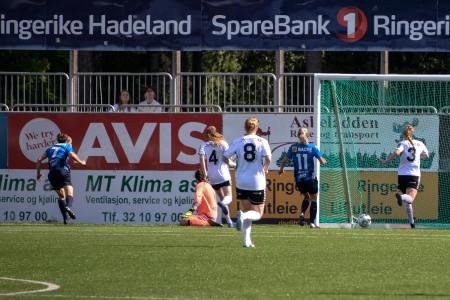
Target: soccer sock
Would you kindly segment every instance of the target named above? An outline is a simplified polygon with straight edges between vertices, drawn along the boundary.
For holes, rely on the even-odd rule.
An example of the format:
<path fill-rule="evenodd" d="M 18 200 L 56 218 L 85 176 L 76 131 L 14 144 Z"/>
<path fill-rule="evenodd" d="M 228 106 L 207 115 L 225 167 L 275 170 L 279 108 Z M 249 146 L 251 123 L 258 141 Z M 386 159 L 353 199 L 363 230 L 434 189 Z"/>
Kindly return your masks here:
<path fill-rule="evenodd" d="M 261 218 L 261 214 L 259 212 L 252 210 L 242 213 L 242 219 L 245 220 L 256 221 L 260 219 Z"/>
<path fill-rule="evenodd" d="M 226 220 L 228 224 L 234 223 L 233 222 L 230 216 L 230 212 L 228 215 L 225 215 Z M 229 210 L 228 206 L 226 206 L 228 210 Z"/>
<path fill-rule="evenodd" d="M 223 200 L 221 202 L 225 205 L 227 205 L 231 203 L 232 201 L 232 197 L 230 196 L 224 196 Z"/>
<path fill-rule="evenodd" d="M 405 210 L 407 214 L 409 221 L 410 224 L 414 224 L 413 210 L 412 206 L 413 205 L 409 203 L 405 203 Z"/>
<path fill-rule="evenodd" d="M 68 207 L 71 208 L 74 200 L 72 196 L 68 195 L 66 198 L 66 202 Z"/>
<path fill-rule="evenodd" d="M 66 201 L 64 200 L 59 200 L 58 203 L 59 208 L 64 220 L 66 220 L 67 216 L 66 209 Z"/>
<path fill-rule="evenodd" d="M 190 226 L 210 226 L 209 222 L 206 220 L 199 220 L 194 218 L 190 218 L 189 220 L 190 222 Z"/>
<path fill-rule="evenodd" d="M 309 198 L 305 198 L 302 203 L 302 205 L 301 212 L 304 213 L 305 213 L 310 203 L 310 199 Z"/>
<path fill-rule="evenodd" d="M 312 201 L 311 203 L 310 212 L 310 223 L 315 223 L 315 220 L 317 212 L 317 205 L 316 201 Z"/>
<path fill-rule="evenodd" d="M 406 203 L 410 204 L 412 203 L 412 199 L 411 196 L 407 195 L 408 194 L 405 194 L 401 195 L 402 200 Z"/>
<path fill-rule="evenodd" d="M 249 244 L 251 244 L 251 235 L 252 221 L 247 219 L 243 221 L 243 231 L 244 243 Z"/>

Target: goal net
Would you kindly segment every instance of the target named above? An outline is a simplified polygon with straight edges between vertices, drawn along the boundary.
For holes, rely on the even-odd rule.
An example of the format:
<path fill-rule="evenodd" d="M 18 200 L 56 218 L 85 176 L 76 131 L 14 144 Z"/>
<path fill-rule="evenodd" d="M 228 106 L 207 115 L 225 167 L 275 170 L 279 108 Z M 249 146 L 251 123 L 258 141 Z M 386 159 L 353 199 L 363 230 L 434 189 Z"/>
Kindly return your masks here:
<path fill-rule="evenodd" d="M 316 116 L 320 121 L 318 138 L 320 149 L 327 161 L 326 165 L 320 167 L 319 221 L 322 227 L 357 227 L 357 217 L 364 212 L 372 217 L 372 227 L 410 228 L 404 205 L 398 206 L 395 194 L 400 191 L 397 188 L 397 176 L 399 157 L 384 166 L 377 158 L 387 158 L 396 148 L 398 142 L 402 140 L 402 128 L 409 124 L 415 127 L 414 139 L 422 141 L 428 149 L 430 158 L 421 160 L 421 172 L 420 187 L 413 205 L 414 216 L 417 218 L 416 227 L 450 227 L 450 80 L 450 76 L 427 75 L 367 75 L 315 74 L 316 102 Z"/>

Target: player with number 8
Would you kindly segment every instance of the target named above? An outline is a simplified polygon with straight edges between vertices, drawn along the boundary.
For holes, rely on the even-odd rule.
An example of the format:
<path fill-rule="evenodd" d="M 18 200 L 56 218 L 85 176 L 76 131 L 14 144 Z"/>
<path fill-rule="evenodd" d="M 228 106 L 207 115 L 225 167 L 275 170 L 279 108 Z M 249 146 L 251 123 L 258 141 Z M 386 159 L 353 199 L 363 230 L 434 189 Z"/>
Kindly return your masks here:
<path fill-rule="evenodd" d="M 244 242 L 243 247 L 248 248 L 254 248 L 251 238 L 251 230 L 252 222 L 261 219 L 264 211 L 265 201 L 266 175 L 271 162 L 271 151 L 268 141 L 257 135 L 259 122 L 256 118 L 252 117 L 246 120 L 244 127 L 246 134 L 234 141 L 223 155 L 223 161 L 230 166 L 236 166 L 236 165 L 230 158 L 235 155 L 237 164 L 235 175 L 236 179 L 236 199 L 239 200 L 243 207 L 243 211 L 239 210 L 237 214 L 236 228 L 239 232 L 243 228 Z"/>

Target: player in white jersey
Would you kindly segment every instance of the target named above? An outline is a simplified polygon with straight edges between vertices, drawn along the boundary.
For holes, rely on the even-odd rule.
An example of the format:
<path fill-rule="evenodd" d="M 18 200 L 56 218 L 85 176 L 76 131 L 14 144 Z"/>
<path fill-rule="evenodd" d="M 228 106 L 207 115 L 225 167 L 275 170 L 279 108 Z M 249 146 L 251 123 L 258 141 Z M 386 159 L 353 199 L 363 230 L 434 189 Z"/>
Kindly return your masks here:
<path fill-rule="evenodd" d="M 421 141 L 413 140 L 414 132 L 414 127 L 410 125 L 406 125 L 403 129 L 402 133 L 404 138 L 405 139 L 398 144 L 396 150 L 386 159 L 378 158 L 384 164 L 385 164 L 391 161 L 400 154 L 400 163 L 398 169 L 398 189 L 402 190 L 402 195 L 397 193 L 396 196 L 398 205 L 401 206 L 405 201 L 405 209 L 412 229 L 415 228 L 415 219 L 413 215 L 412 203 L 414 202 L 420 183 L 420 178 L 421 174 L 420 169 L 420 159 L 429 157 L 427 148 Z"/>
<path fill-rule="evenodd" d="M 222 155 L 229 146 L 222 134 L 219 133 L 214 126 L 209 126 L 206 130 L 206 142 L 202 143 L 199 149 L 200 165 L 203 172 L 206 176 L 206 180 L 210 183 L 216 192 L 220 199 L 218 204 L 225 216 L 229 227 L 235 227 L 235 223 L 231 219 L 228 206 L 232 201 L 231 182 L 231 176 L 227 165 L 222 160 Z"/>
<path fill-rule="evenodd" d="M 236 198 L 241 201 L 244 211 L 239 210 L 237 214 L 236 228 L 239 232 L 243 227 L 244 243 L 245 248 L 253 248 L 254 246 L 251 240 L 251 229 L 252 221 L 260 220 L 264 212 L 265 200 L 266 177 L 271 161 L 271 152 L 268 141 L 256 135 L 258 128 L 258 120 L 252 116 L 245 121 L 245 127 L 246 134 L 233 142 L 223 156 L 223 161 L 228 165 L 232 167 L 236 167 Z M 234 155 L 237 156 L 235 164 L 230 158 Z"/>

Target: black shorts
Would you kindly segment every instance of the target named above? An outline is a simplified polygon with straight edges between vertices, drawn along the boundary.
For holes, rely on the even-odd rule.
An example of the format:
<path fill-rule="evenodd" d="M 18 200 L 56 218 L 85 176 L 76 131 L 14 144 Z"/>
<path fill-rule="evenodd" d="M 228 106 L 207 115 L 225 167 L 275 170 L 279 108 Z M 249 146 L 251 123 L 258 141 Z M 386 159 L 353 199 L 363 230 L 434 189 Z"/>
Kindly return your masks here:
<path fill-rule="evenodd" d="M 297 182 L 296 181 L 296 186 L 298 190 L 299 190 L 301 194 L 306 193 L 313 194 L 317 194 L 318 192 L 318 181 L 314 179 L 315 180 L 308 180 Z"/>
<path fill-rule="evenodd" d="M 65 186 L 69 185 L 73 185 L 71 183 L 71 177 L 70 170 L 62 169 L 59 170 L 49 171 L 48 178 L 49 180 L 53 190 L 59 190 Z"/>
<path fill-rule="evenodd" d="M 250 202 L 254 205 L 264 204 L 266 199 L 266 195 L 265 190 L 244 190 L 237 188 L 236 189 L 236 196 L 237 200 L 250 200 Z"/>
<path fill-rule="evenodd" d="M 231 184 L 229 180 L 226 181 L 222 183 L 212 185 L 212 186 L 214 190 L 218 190 L 222 187 L 229 186 L 231 186 Z"/>
<path fill-rule="evenodd" d="M 403 194 L 405 194 L 407 188 L 413 188 L 417 190 L 419 189 L 420 182 L 420 178 L 419 176 L 403 175 L 398 175 L 398 189 L 402 191 Z"/>

